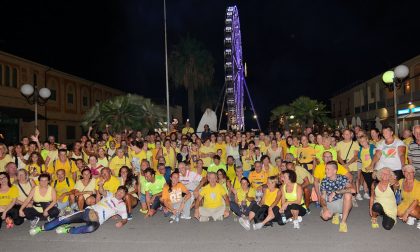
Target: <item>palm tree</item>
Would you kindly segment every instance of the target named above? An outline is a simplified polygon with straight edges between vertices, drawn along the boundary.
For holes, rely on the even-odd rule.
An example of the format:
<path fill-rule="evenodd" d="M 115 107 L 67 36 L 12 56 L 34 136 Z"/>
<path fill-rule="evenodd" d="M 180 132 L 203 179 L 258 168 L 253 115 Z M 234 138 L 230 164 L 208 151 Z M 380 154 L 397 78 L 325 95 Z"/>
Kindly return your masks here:
<path fill-rule="evenodd" d="M 270 121 L 274 123 L 275 122 L 277 122 L 276 126 L 277 125 L 281 127 L 284 127 L 288 128 L 288 123 L 287 125 L 288 118 L 286 118 L 292 114 L 292 109 L 290 106 L 286 105 L 281 105 L 271 110 L 271 114 Z"/>
<path fill-rule="evenodd" d="M 90 126 L 94 126 L 100 130 L 104 130 L 107 124 L 112 125 L 113 131 L 120 132 L 126 129 L 144 130 L 158 127 L 158 123 L 165 120 L 165 112 L 163 108 L 152 103 L 150 99 L 141 96 L 128 94 L 124 96 L 118 96 L 95 104 L 83 117 L 82 126 L 86 129 Z"/>
<path fill-rule="evenodd" d="M 169 74 L 170 78 L 176 87 L 184 87 L 188 93 L 188 109 L 190 121 L 193 126 L 195 126 L 195 109 L 194 92 L 203 87 L 212 85 L 214 73 L 214 60 L 212 56 L 204 47 L 200 42 L 190 37 L 187 37 L 182 39 L 174 48 L 169 57 Z"/>
<path fill-rule="evenodd" d="M 319 123 L 323 123 L 327 121 L 327 117 L 328 111 L 325 110 L 326 108 L 325 104 L 316 100 L 313 100 L 305 96 L 299 97 L 290 104 L 291 110 L 296 120 L 302 124 L 302 126 L 306 126 L 313 127 L 314 122 Z"/>

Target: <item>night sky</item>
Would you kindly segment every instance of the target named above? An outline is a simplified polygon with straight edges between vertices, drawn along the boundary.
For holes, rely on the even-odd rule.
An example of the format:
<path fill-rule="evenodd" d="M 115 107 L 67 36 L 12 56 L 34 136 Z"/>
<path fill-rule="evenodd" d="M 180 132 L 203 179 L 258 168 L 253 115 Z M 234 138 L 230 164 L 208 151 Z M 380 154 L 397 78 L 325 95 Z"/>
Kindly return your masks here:
<path fill-rule="evenodd" d="M 420 1 L 360 0 L 305 1 L 299 0 L 277 1 L 167 0 L 168 50 L 182 38 L 188 35 L 201 41 L 216 59 L 214 88 L 219 91 L 223 85 L 224 78 L 223 57 L 224 19 L 226 7 L 234 4 L 238 5 L 240 16 L 244 59 L 248 68 L 247 83 L 263 125 L 267 125 L 271 109 L 278 105 L 287 104 L 300 95 L 306 95 L 326 102 L 337 91 L 355 82 L 368 79 L 420 53 Z M 160 103 L 165 103 L 165 89 L 163 1 L 155 0 L 124 0 L 102 1 L 79 0 L 67 1 L 36 1 L 2 0 L 1 4 L 0 25 L 0 49 L 81 77 L 149 97 Z M 170 103 L 183 105 L 186 112 L 186 91 L 170 89 L 175 94 Z"/>

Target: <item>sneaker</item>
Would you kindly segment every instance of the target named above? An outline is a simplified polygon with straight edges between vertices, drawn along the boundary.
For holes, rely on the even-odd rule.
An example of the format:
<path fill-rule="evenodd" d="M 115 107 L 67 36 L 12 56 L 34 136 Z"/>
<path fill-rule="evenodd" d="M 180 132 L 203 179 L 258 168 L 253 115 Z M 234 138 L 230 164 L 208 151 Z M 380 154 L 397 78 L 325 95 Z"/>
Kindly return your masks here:
<path fill-rule="evenodd" d="M 339 232 L 346 233 L 348 231 L 347 226 L 347 224 L 342 222 L 341 224 L 340 222 L 339 231 Z"/>
<path fill-rule="evenodd" d="M 408 217 L 407 222 L 406 223 L 411 226 L 415 224 L 415 222 L 416 218 L 412 217 Z"/>
<path fill-rule="evenodd" d="M 293 223 L 295 229 L 299 229 L 300 227 L 299 221 L 298 220 L 294 220 Z"/>
<path fill-rule="evenodd" d="M 359 192 L 356 196 L 356 199 L 360 201 L 364 200 L 363 199 L 361 195 L 360 194 Z"/>
<path fill-rule="evenodd" d="M 191 218 L 191 216 L 187 216 L 181 215 L 180 218 L 186 220 L 190 220 Z"/>
<path fill-rule="evenodd" d="M 34 227 L 36 228 L 32 228 L 29 230 L 29 234 L 32 236 L 33 236 L 41 232 L 42 231 L 41 227 Z"/>
<path fill-rule="evenodd" d="M 371 225 L 372 229 L 376 229 L 379 228 L 379 224 L 377 223 L 377 219 L 376 218 L 372 218 L 371 221 Z"/>
<path fill-rule="evenodd" d="M 132 213 L 128 213 L 127 216 L 127 220 L 129 221 L 133 219 Z"/>
<path fill-rule="evenodd" d="M 56 229 L 56 233 L 59 234 L 65 234 L 69 233 L 70 227 L 69 225 L 63 225 L 61 226 Z"/>
<path fill-rule="evenodd" d="M 311 211 L 308 207 L 306 210 L 306 214 L 309 214 L 307 215 L 311 214 Z"/>
<path fill-rule="evenodd" d="M 303 220 L 301 216 L 297 216 L 299 217 L 297 219 L 299 223 L 303 221 L 301 220 Z"/>
<path fill-rule="evenodd" d="M 253 227 L 254 230 L 258 230 L 262 228 L 264 225 L 261 221 L 260 223 L 255 224 L 254 222 Z"/>
<path fill-rule="evenodd" d="M 417 224 L 417 229 L 420 229 L 420 220 Z"/>
<path fill-rule="evenodd" d="M 223 221 L 224 218 L 223 215 L 219 217 L 214 219 L 214 221 Z"/>
<path fill-rule="evenodd" d="M 69 215 L 73 213 L 73 209 L 69 206 L 67 206 L 64 210 L 64 214 L 65 216 Z"/>
<path fill-rule="evenodd" d="M 35 217 L 34 219 L 30 221 L 30 225 L 31 229 L 35 228 L 37 225 L 40 219 L 39 217 Z"/>
<path fill-rule="evenodd" d="M 201 216 L 200 217 L 199 221 L 202 222 L 208 222 L 209 221 L 209 217 Z"/>
<path fill-rule="evenodd" d="M 353 195 L 352 200 L 352 206 L 356 208 L 358 207 L 358 204 L 355 197 Z"/>
<path fill-rule="evenodd" d="M 54 220 L 56 218 L 53 218 L 49 216 L 47 218 L 47 222 L 50 222 Z"/>
<path fill-rule="evenodd" d="M 239 217 L 239 222 L 242 227 L 248 231 L 251 229 L 250 222 L 249 220 L 241 217 L 240 219 Z"/>
<path fill-rule="evenodd" d="M 143 214 L 147 214 L 148 210 L 146 209 L 144 210 L 140 208 L 139 211 L 139 212 Z"/>
<path fill-rule="evenodd" d="M 365 198 L 363 199 L 370 199 L 370 197 L 368 193 L 364 193 L 363 197 Z"/>
<path fill-rule="evenodd" d="M 332 224 L 337 225 L 339 224 L 339 215 L 338 214 L 334 214 L 332 220 Z"/>

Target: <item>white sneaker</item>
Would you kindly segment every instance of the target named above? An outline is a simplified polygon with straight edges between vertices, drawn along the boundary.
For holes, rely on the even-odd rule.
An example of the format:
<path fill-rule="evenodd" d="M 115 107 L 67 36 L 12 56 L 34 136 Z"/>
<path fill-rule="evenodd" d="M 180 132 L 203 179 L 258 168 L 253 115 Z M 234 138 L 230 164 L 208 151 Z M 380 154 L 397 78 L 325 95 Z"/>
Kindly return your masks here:
<path fill-rule="evenodd" d="M 360 194 L 359 192 L 356 196 L 356 199 L 360 201 L 364 200 L 363 199 L 361 195 Z"/>
<path fill-rule="evenodd" d="M 298 220 L 294 220 L 293 222 L 294 226 L 295 229 L 299 229 L 300 227 L 299 221 Z"/>
<path fill-rule="evenodd" d="M 352 206 L 356 208 L 357 206 L 358 208 L 358 204 L 356 199 L 353 195 L 352 200 Z"/>
<path fill-rule="evenodd" d="M 297 219 L 299 223 L 302 222 L 302 217 L 300 216 L 299 215 Z"/>
<path fill-rule="evenodd" d="M 248 231 L 251 229 L 251 228 L 249 220 L 245 219 L 241 217 L 240 219 L 239 217 L 239 222 L 242 227 Z"/>
<path fill-rule="evenodd" d="M 260 223 L 255 224 L 254 222 L 253 227 L 254 230 L 258 230 L 262 228 L 264 225 L 261 221 Z"/>
<path fill-rule="evenodd" d="M 30 225 L 31 229 L 34 229 L 37 225 L 40 219 L 39 217 L 34 217 L 36 218 L 30 221 Z"/>
<path fill-rule="evenodd" d="M 412 217 L 408 217 L 407 222 L 406 223 L 411 226 L 415 224 L 415 222 L 416 218 Z"/>
<path fill-rule="evenodd" d="M 190 220 L 191 218 L 191 216 L 187 216 L 181 215 L 180 217 L 181 219 Z"/>
<path fill-rule="evenodd" d="M 364 193 L 363 197 L 366 199 L 370 199 L 370 197 L 368 193 Z"/>

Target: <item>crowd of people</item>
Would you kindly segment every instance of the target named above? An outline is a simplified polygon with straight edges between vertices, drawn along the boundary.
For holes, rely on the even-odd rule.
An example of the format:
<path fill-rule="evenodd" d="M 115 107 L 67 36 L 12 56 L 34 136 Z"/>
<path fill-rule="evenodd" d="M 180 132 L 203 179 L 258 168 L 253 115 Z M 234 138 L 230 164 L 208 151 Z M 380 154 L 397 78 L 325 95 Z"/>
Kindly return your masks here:
<path fill-rule="evenodd" d="M 8 228 L 20 225 L 26 220 L 30 221 L 30 234 L 35 235 L 41 232 L 55 229 L 57 233 L 77 234 L 94 232 L 109 218 L 116 219 L 115 227 L 119 228 L 133 219 L 133 211 L 137 210 L 147 218 L 162 218 L 159 212 L 172 223 L 196 218 L 199 222 L 222 221 L 231 215 L 238 219 L 241 226 L 247 230 L 257 230 L 274 224 L 285 225 L 290 222 L 295 229 L 299 229 L 305 215 L 319 208 L 320 218 L 338 226 L 339 232 L 347 232 L 347 225 L 352 208 L 358 207 L 358 201 L 369 200 L 369 209 L 365 214 L 371 216 L 371 228 L 379 228 L 380 218 L 383 229 L 391 230 L 398 220 L 413 226 L 420 217 L 420 125 L 404 131 L 402 137 L 396 136 L 392 127 L 386 126 L 380 131 L 376 129 L 364 130 L 360 127 L 329 132 L 314 133 L 312 128 L 306 128 L 301 135 L 292 135 L 288 130 L 264 133 L 246 132 L 211 132 L 207 125 L 202 133 L 196 134 L 187 122 L 183 129 L 172 128 L 169 132 L 154 132 L 144 135 L 139 131 L 112 132 L 112 127 L 108 125 L 103 132 L 94 132 L 92 127 L 81 139 L 70 144 L 57 144 L 53 135 L 42 143 L 38 131 L 13 145 L 0 144 L 0 229 L 2 222 Z"/>

